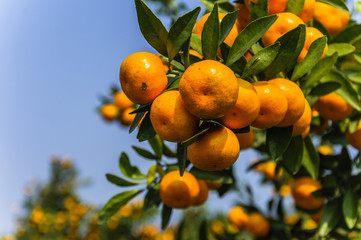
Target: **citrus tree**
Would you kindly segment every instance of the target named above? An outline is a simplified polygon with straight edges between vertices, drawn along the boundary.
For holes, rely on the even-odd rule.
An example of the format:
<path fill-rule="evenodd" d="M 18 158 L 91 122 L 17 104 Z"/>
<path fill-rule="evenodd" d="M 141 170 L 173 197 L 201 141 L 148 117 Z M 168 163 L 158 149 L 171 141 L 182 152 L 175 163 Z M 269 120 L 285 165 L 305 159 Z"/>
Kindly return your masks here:
<path fill-rule="evenodd" d="M 360 234 L 361 223 L 359 218 L 361 169 L 361 126 L 360 122 L 361 64 L 361 25 L 354 21 L 345 2 L 341 0 L 268 0 L 247 0 L 238 2 L 201 0 L 207 11 L 205 15 L 199 18 L 201 7 L 197 8 L 177 18 L 168 30 L 161 21 L 142 0 L 135 0 L 139 26 L 144 37 L 157 53 L 139 52 L 129 55 L 122 63 L 119 76 L 121 89 L 114 89 L 114 102 L 100 108 L 100 112 L 105 119 L 112 120 L 125 116 L 130 119 L 126 125 L 130 125 L 129 132 L 137 131 L 137 140 L 150 143 L 152 151 L 133 146 L 136 153 L 154 163 L 146 173 L 141 172 L 130 160 L 124 151 L 119 158 L 120 176 L 105 175 L 110 182 L 123 188 L 130 187 L 110 199 L 100 214 L 99 224 L 103 224 L 127 202 L 142 193 L 144 197 L 143 211 L 153 207 L 161 208 L 162 228 L 167 228 L 173 209 L 185 209 L 203 204 L 207 199 L 209 189 L 216 189 L 220 197 L 237 188 L 234 165 L 243 149 L 254 148 L 260 160 L 249 166 L 250 171 L 254 169 L 263 173 L 266 181 L 271 182 L 277 191 L 268 204 L 268 213 L 258 209 L 251 190 L 246 186 L 246 193 L 234 208 L 230 208 L 225 231 L 212 234 L 212 225 L 206 222 L 199 227 L 200 239 L 250 239 L 254 238 L 279 239 L 357 238 Z M 286 209 L 284 199 L 291 194 L 295 205 L 292 211 Z M 354 5 L 360 9 L 360 1 Z M 179 240 L 185 238 L 178 234 Z"/>

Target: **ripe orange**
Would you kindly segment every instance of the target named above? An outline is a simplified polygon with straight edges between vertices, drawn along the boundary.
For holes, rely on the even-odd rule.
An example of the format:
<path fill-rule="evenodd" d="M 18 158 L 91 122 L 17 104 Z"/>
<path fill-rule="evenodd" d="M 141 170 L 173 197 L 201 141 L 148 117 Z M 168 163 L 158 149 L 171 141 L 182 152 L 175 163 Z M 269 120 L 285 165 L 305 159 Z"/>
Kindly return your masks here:
<path fill-rule="evenodd" d="M 253 83 L 253 84 L 259 97 L 261 103 L 260 112 L 258 116 L 255 121 L 251 124 L 253 127 L 262 128 L 270 128 L 280 123 L 284 118 L 286 114 L 288 107 L 288 102 L 286 97 L 282 90 L 272 84 L 268 81 L 261 81 Z"/>
<path fill-rule="evenodd" d="M 284 127 L 289 126 L 295 123 L 302 115 L 304 111 L 305 107 L 305 100 L 304 95 L 302 91 L 296 83 L 287 79 L 281 78 L 277 78 L 269 81 L 269 83 L 270 83 L 278 87 L 283 92 L 287 99 L 288 104 L 288 108 L 285 116 L 283 119 L 277 126 Z"/>
<path fill-rule="evenodd" d="M 304 23 L 299 17 L 291 13 L 287 12 L 277 13 L 278 18 L 262 37 L 262 42 L 264 46 L 267 46 L 271 45 L 276 42 L 276 40 L 284 34 L 291 30 L 295 28 L 299 25 Z"/>
<path fill-rule="evenodd" d="M 196 51 L 192 49 L 190 49 L 189 52 L 189 54 L 197 57 L 201 59 L 204 57 L 199 53 Z"/>
<path fill-rule="evenodd" d="M 212 190 L 220 188 L 222 185 L 222 183 L 217 182 L 205 181 L 209 189 L 213 189 Z"/>
<path fill-rule="evenodd" d="M 184 106 L 182 98 L 180 96 L 179 91 L 174 90 L 170 91 L 167 91 L 158 96 L 153 102 L 151 108 L 150 115 L 150 119 L 155 130 L 158 135 L 165 140 L 173 142 L 181 142 L 186 140 L 191 137 L 195 134 L 199 124 L 199 119 L 188 112 Z"/>
<path fill-rule="evenodd" d="M 322 188 L 322 185 L 317 181 L 309 177 L 302 177 L 297 179 L 296 179 L 292 188 L 292 194 L 296 203 L 296 204 L 305 209 L 309 210 L 318 208 L 323 204 L 323 200 L 318 198 L 314 197 L 311 193 L 318 190 Z"/>
<path fill-rule="evenodd" d="M 304 23 L 307 23 L 313 18 L 315 9 L 316 0 L 305 0 L 304 3 L 303 9 L 302 10 L 298 16 L 302 19 Z"/>
<path fill-rule="evenodd" d="M 236 23 L 237 23 L 237 28 L 240 33 L 250 22 L 250 13 L 249 9 L 245 4 L 237 3 L 236 2 L 235 9 L 235 10 L 239 10 Z"/>
<path fill-rule="evenodd" d="M 246 212 L 239 206 L 235 206 L 230 210 L 228 214 L 228 218 L 231 224 L 237 228 L 237 230 L 241 230 L 245 228 L 248 221 L 248 216 Z"/>
<path fill-rule="evenodd" d="M 232 109 L 228 112 L 221 118 L 219 120 L 222 124 L 229 128 L 234 129 L 238 129 L 243 128 L 250 125 L 257 117 L 259 113 L 260 109 L 260 101 L 256 91 L 252 84 L 242 79 L 238 78 L 239 86 L 238 94 L 238 98 L 236 103 Z"/>
<path fill-rule="evenodd" d="M 322 145 L 318 147 L 319 154 L 320 153 L 324 155 L 331 155 L 333 154 L 333 150 L 330 146 L 326 145 Z"/>
<path fill-rule="evenodd" d="M 186 208 L 192 205 L 194 199 L 199 195 L 200 189 L 198 181 L 192 174 L 188 172 L 184 172 L 183 176 L 181 176 L 178 170 L 176 171 L 172 171 L 166 174 L 162 179 L 160 183 L 160 190 L 159 188 L 160 197 L 165 204 L 170 207 L 175 208 Z"/>
<path fill-rule="evenodd" d="M 314 109 L 312 109 L 312 117 L 316 117 L 317 119 L 317 117 L 321 118 L 321 122 L 320 126 L 316 127 L 312 127 L 310 130 L 310 132 L 318 134 L 320 134 L 327 130 L 329 126 L 329 120 L 327 120 L 323 118 L 320 117 L 319 112 Z"/>
<path fill-rule="evenodd" d="M 114 120 L 118 115 L 118 113 L 119 109 L 113 104 L 105 104 L 101 107 L 100 112 L 101 114 L 105 120 L 110 121 Z"/>
<path fill-rule="evenodd" d="M 252 147 L 253 144 L 255 139 L 255 135 L 253 130 L 250 126 L 250 131 L 246 133 L 240 133 L 236 134 L 238 141 L 240 145 L 241 150 L 244 150 L 248 148 Z"/>
<path fill-rule="evenodd" d="M 325 208 L 325 205 L 321 210 L 316 213 L 312 214 L 309 215 L 310 218 L 318 224 L 319 224 Z"/>
<path fill-rule="evenodd" d="M 319 113 L 323 118 L 328 119 L 334 121 L 339 121 L 344 119 L 350 115 L 353 110 L 353 107 L 346 102 L 343 98 L 334 92 L 332 92 L 328 94 L 320 97 L 319 98 L 315 104 L 314 107 Z"/>
<path fill-rule="evenodd" d="M 240 152 L 240 148 L 237 137 L 230 129 L 216 125 L 202 135 L 192 144 L 188 148 L 187 154 L 190 161 L 194 166 L 202 170 L 209 171 L 215 171 L 224 169 L 230 167 L 236 161 L 238 157 Z"/>
<path fill-rule="evenodd" d="M 246 227 L 247 231 L 253 236 L 257 238 L 260 237 L 264 237 L 268 235 L 270 229 L 270 225 L 267 219 L 261 214 L 257 212 L 254 212 L 249 214 L 248 221 Z"/>
<path fill-rule="evenodd" d="M 207 13 L 200 19 L 198 21 L 195 26 L 192 32 L 198 35 L 201 36 L 205 22 L 206 22 L 210 14 L 211 13 Z M 225 38 L 224 42 L 230 46 L 232 46 L 235 39 L 238 35 L 237 23 L 235 23 L 227 37 Z M 221 22 L 225 15 L 227 14 L 223 13 L 219 13 L 219 21 Z"/>
<path fill-rule="evenodd" d="M 349 12 L 345 11 L 338 10 L 338 9 L 328 4 L 320 2 L 316 2 L 314 16 L 314 18 L 324 26 L 330 34 L 336 34 L 342 31 L 347 25 L 350 19 L 350 15 Z"/>
<path fill-rule="evenodd" d="M 304 98 L 305 104 L 304 111 L 302 115 L 293 125 L 293 136 L 297 136 L 302 134 L 303 137 L 303 134 L 307 135 L 309 130 L 312 118 L 311 113 L 311 109 L 309 104 L 307 100 L 305 99 Z"/>
<path fill-rule="evenodd" d="M 153 101 L 166 87 L 168 83 L 167 77 L 164 69 L 162 61 L 157 55 L 147 52 L 138 52 L 130 55 L 125 59 L 121 65 L 119 77 L 122 89 L 129 99 L 133 102 L 137 104 L 147 104 Z"/>
<path fill-rule="evenodd" d="M 125 94 L 125 93 L 121 91 L 117 91 L 114 95 L 113 100 L 114 104 L 120 109 L 123 110 L 127 108 L 135 106 L 133 105 L 135 104 L 131 101 L 129 99 Z"/>
<path fill-rule="evenodd" d="M 134 120 L 136 114 L 130 114 L 132 111 L 137 110 L 135 108 L 131 107 L 127 108 L 121 113 L 120 121 L 121 119 L 121 124 L 125 126 L 130 126 Z"/>
<path fill-rule="evenodd" d="M 358 126 L 356 131 L 352 133 L 349 132 L 349 130 L 346 134 L 346 137 L 349 144 L 360 151 L 361 151 L 361 121 Z"/>
<path fill-rule="evenodd" d="M 276 180 L 282 177 L 283 171 L 281 168 L 276 176 L 276 169 L 277 165 L 275 161 L 266 161 L 268 162 L 261 163 L 256 166 L 255 169 L 257 171 L 264 173 L 267 179 L 274 180 Z"/>
<path fill-rule="evenodd" d="M 287 7 L 287 4 L 288 0 L 268 0 L 268 14 L 270 15 L 278 13 L 285 12 Z M 249 2 L 250 0 L 245 0 L 244 2 L 249 9 Z M 252 1 L 252 2 L 257 3 L 257 0 L 251 0 Z"/>
<path fill-rule="evenodd" d="M 205 203 L 208 198 L 209 190 L 209 188 L 207 184 L 204 180 L 198 180 L 199 185 L 200 187 L 200 191 L 196 198 L 193 201 L 193 205 L 195 206 L 199 206 Z"/>
<path fill-rule="evenodd" d="M 189 66 L 182 76 L 179 83 L 179 91 L 187 110 L 192 114 L 200 118 L 207 119 L 216 119 L 224 116 L 227 112 L 233 108 L 236 103 L 238 96 L 239 87 L 237 79 L 235 76 L 233 71 L 222 63 L 212 60 L 205 60 L 193 64 Z"/>
<path fill-rule="evenodd" d="M 306 56 L 308 52 L 309 48 L 314 41 L 319 38 L 324 36 L 317 28 L 311 27 L 306 27 L 306 38 L 304 46 L 298 58 L 298 62 L 299 61 L 303 60 Z M 327 43 L 326 45 L 323 54 L 321 58 L 322 58 L 326 55 L 328 47 Z"/>

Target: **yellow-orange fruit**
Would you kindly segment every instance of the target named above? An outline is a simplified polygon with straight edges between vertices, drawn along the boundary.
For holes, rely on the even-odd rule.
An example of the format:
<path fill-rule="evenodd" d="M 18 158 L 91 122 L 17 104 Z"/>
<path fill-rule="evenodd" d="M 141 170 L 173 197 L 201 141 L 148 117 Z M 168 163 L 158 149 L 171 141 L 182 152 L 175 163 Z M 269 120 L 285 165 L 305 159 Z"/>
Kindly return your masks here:
<path fill-rule="evenodd" d="M 102 116 L 105 120 L 110 121 L 114 120 L 118 115 L 118 113 L 119 109 L 113 104 L 105 104 L 101 107 L 100 112 Z"/>
<path fill-rule="evenodd" d="M 270 128 L 279 124 L 284 118 L 286 114 L 288 107 L 288 102 L 286 97 L 282 90 L 267 81 L 262 81 L 253 83 L 260 100 L 261 105 L 259 114 L 255 121 L 251 125 L 258 128 Z"/>
<path fill-rule="evenodd" d="M 159 188 L 160 197 L 165 204 L 170 207 L 175 208 L 186 208 L 192 205 L 194 199 L 198 196 L 200 189 L 198 181 L 192 174 L 188 172 L 184 172 L 183 176 L 180 176 L 179 171 L 171 171 L 165 175 L 162 179 L 160 183 L 160 190 Z"/>
<path fill-rule="evenodd" d="M 248 221 L 246 227 L 247 230 L 252 236 L 257 237 L 264 237 L 268 235 L 270 228 L 270 226 L 268 220 L 261 214 L 257 212 L 253 212 L 248 215 Z"/>
<path fill-rule="evenodd" d="M 216 119 L 224 116 L 227 112 L 233 108 L 237 101 L 239 88 L 238 82 L 232 70 L 222 63 L 212 60 L 205 60 L 193 64 L 189 66 L 182 76 L 179 83 L 179 90 L 185 106 L 190 113 L 202 119 Z"/>
<path fill-rule="evenodd" d="M 338 9 L 328 4 L 320 2 L 316 2 L 315 7 L 314 18 L 324 26 L 330 34 L 336 34 L 342 31 L 347 25 L 350 19 L 350 15 L 349 12 L 345 11 L 338 10 Z"/>
<path fill-rule="evenodd" d="M 237 159 L 239 155 L 240 151 L 240 146 L 237 138 L 235 134 L 229 129 L 225 127 L 213 126 L 212 128 L 198 138 L 194 143 L 189 146 L 187 152 L 188 158 L 194 166 L 202 170 L 209 171 L 215 171 L 224 169 L 230 167 Z"/>
<path fill-rule="evenodd" d="M 316 1 L 317 0 L 305 0 L 303 8 L 298 16 L 303 20 L 303 22 L 307 23 L 313 18 L 314 14 L 315 7 Z"/>
<path fill-rule="evenodd" d="M 248 148 L 252 147 L 253 144 L 255 139 L 255 135 L 253 130 L 254 129 L 250 128 L 250 131 L 246 133 L 240 133 L 236 134 L 238 140 L 240 145 L 241 150 L 244 150 Z"/>
<path fill-rule="evenodd" d="M 135 104 L 131 101 L 129 99 L 125 94 L 125 93 L 121 91 L 117 91 L 114 95 L 113 99 L 114 105 L 116 105 L 119 109 L 123 110 L 127 108 L 133 107 L 134 105 Z"/>
<path fill-rule="evenodd" d="M 334 92 L 332 92 L 328 94 L 320 97 L 319 98 L 315 104 L 314 107 L 319 113 L 323 118 L 328 119 L 334 121 L 339 121 L 344 119 L 350 115 L 353 110 L 353 107 L 346 102 L 343 98 Z"/>
<path fill-rule="evenodd" d="M 193 201 L 193 205 L 195 206 L 199 206 L 205 203 L 208 198 L 209 191 L 209 187 L 208 186 L 204 180 L 198 180 L 198 181 L 200 187 L 200 191 L 196 198 Z"/>
<path fill-rule="evenodd" d="M 151 121 L 155 131 L 159 136 L 165 140 L 173 142 L 181 142 L 186 140 L 191 137 L 195 134 L 199 124 L 199 119 L 191 114 L 187 111 L 180 96 L 179 91 L 171 90 L 173 91 L 167 91 L 158 96 L 153 102 L 151 107 L 150 116 Z"/>
<path fill-rule="evenodd" d="M 248 216 L 246 212 L 239 206 L 235 206 L 230 210 L 228 214 L 228 218 L 231 224 L 237 228 L 237 230 L 241 230 L 245 228 L 248 221 Z"/>
<path fill-rule="evenodd" d="M 228 112 L 221 118 L 219 120 L 222 124 L 231 129 L 238 129 L 243 128 L 250 125 L 257 117 L 259 113 L 260 109 L 260 101 L 257 93 L 255 89 L 252 84 L 242 79 L 238 78 L 239 84 L 238 98 L 236 103 L 232 109 Z"/>
<path fill-rule="evenodd" d="M 310 132 L 318 134 L 321 134 L 327 130 L 329 126 L 329 120 L 320 117 L 319 112 L 314 109 L 311 109 L 312 115 L 312 117 L 319 118 L 320 118 L 321 123 L 320 126 L 312 127 L 310 130 Z"/>
<path fill-rule="evenodd" d="M 304 132 L 306 136 L 307 135 L 309 130 L 312 118 L 312 115 L 310 106 L 307 100 L 305 98 L 304 100 L 305 104 L 304 107 L 304 111 L 302 115 L 293 125 L 293 136 L 297 136 L 303 134 Z"/>
<path fill-rule="evenodd" d="M 277 78 L 269 81 L 269 83 L 270 83 L 278 87 L 283 92 L 287 99 L 288 104 L 288 108 L 285 116 L 283 119 L 277 126 L 284 127 L 289 126 L 295 123 L 302 115 L 304 111 L 305 107 L 305 100 L 304 95 L 302 91 L 296 83 L 287 79 L 281 78 Z"/>
<path fill-rule="evenodd" d="M 316 191 L 322 188 L 322 185 L 317 181 L 309 177 L 303 177 L 295 180 L 294 184 L 292 188 L 292 194 L 297 205 L 305 209 L 311 210 L 312 209 L 316 209 L 320 207 L 323 203 L 323 200 L 319 198 L 313 197 L 312 192 Z"/>
<path fill-rule="evenodd" d="M 119 77 L 122 89 L 129 99 L 133 102 L 137 104 L 147 104 L 151 102 L 167 87 L 168 81 L 163 65 L 162 61 L 157 55 L 147 52 L 138 52 L 130 55 L 125 59 L 121 65 Z"/>
<path fill-rule="evenodd" d="M 237 18 L 237 23 L 236 21 L 238 31 L 241 32 L 250 22 L 250 12 L 248 8 L 245 4 L 236 3 L 235 6 L 235 10 L 239 10 Z"/>
<path fill-rule="evenodd" d="M 351 134 L 348 130 L 346 133 L 346 137 L 349 144 L 360 151 L 361 151 L 361 121 L 358 126 L 356 131 L 352 133 Z"/>
<path fill-rule="evenodd" d="M 120 121 L 121 119 L 121 124 L 125 126 L 130 126 L 134 120 L 136 114 L 129 114 L 132 112 L 137 109 L 130 107 L 128 108 L 126 108 L 121 114 Z"/>
<path fill-rule="evenodd" d="M 298 61 L 300 61 L 304 59 L 305 58 L 312 43 L 317 39 L 324 36 L 317 28 L 311 27 L 306 27 L 306 36 L 305 43 L 301 52 L 298 58 Z M 320 57 L 322 58 L 325 57 L 328 49 L 328 47 L 327 42 L 323 53 L 324 54 Z"/>
<path fill-rule="evenodd" d="M 274 180 L 278 179 L 282 177 L 283 171 L 281 168 L 276 176 L 276 169 L 277 165 L 275 161 L 268 161 L 258 164 L 255 168 L 255 170 L 261 172 L 265 175 L 267 179 Z"/>
<path fill-rule="evenodd" d="M 299 25 L 304 23 L 300 18 L 292 13 L 287 12 L 277 13 L 278 18 L 262 37 L 262 42 L 264 46 L 268 46 L 271 45 L 276 42 L 276 40 L 284 34 L 291 30 L 295 28 Z"/>
<path fill-rule="evenodd" d="M 222 183 L 218 182 L 205 181 L 209 189 L 213 189 L 212 190 L 220 188 L 222 185 Z"/>

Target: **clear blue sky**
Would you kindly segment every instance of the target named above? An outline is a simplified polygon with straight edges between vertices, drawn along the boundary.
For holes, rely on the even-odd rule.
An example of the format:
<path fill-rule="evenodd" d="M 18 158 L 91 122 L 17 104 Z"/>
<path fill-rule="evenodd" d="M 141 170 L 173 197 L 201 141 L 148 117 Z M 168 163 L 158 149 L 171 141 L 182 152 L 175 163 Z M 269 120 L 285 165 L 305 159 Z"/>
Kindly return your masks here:
<path fill-rule="evenodd" d="M 96 113 L 95 109 L 99 104 L 98 95 L 107 93 L 110 85 L 119 84 L 118 79 L 119 67 L 123 59 L 131 53 L 139 51 L 153 51 L 142 37 L 137 24 L 134 1 L 130 0 L 110 0 L 106 1 L 84 0 L 6 0 L 0 2 L 0 30 L 1 34 L 0 47 L 0 135 L 0 235 L 12 232 L 14 225 L 13 209 L 22 204 L 24 186 L 34 177 L 42 181 L 47 180 L 49 169 L 49 160 L 52 155 L 72 157 L 80 171 L 80 176 L 92 178 L 94 184 L 81 190 L 83 200 L 100 204 L 104 203 L 113 195 L 118 193 L 119 189 L 105 180 L 105 173 L 118 173 L 117 160 L 121 151 L 129 151 L 132 161 L 141 161 L 144 170 L 150 163 L 141 160 L 132 153 L 131 145 L 139 145 L 134 135 L 130 135 L 116 125 L 105 124 Z M 241 154 L 236 166 L 244 171 L 252 154 Z M 193 9 L 199 2 L 188 0 L 188 6 Z"/>

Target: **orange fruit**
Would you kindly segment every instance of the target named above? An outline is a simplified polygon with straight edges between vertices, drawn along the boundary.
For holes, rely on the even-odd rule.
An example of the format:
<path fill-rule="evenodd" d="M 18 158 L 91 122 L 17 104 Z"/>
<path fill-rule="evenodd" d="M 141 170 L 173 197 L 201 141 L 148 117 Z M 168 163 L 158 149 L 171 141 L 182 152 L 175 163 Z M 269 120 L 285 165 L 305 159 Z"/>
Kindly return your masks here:
<path fill-rule="evenodd" d="M 201 59 L 203 58 L 203 56 L 195 50 L 191 49 L 189 50 L 189 54 L 197 57 Z"/>
<path fill-rule="evenodd" d="M 281 168 L 276 176 L 276 169 L 277 165 L 275 161 L 269 161 L 258 164 L 255 168 L 255 170 L 261 172 L 265 174 L 266 178 L 272 180 L 276 180 L 280 178 L 281 178 L 282 174 L 283 174 L 283 170 Z"/>
<path fill-rule="evenodd" d="M 194 199 L 199 195 L 200 189 L 198 181 L 192 174 L 188 172 L 184 172 L 182 177 L 177 169 L 176 171 L 172 171 L 166 174 L 162 179 L 160 183 L 160 190 L 159 188 L 160 197 L 164 203 L 168 206 L 172 208 L 186 208 L 192 205 Z"/>
<path fill-rule="evenodd" d="M 276 40 L 284 34 L 291 30 L 295 28 L 299 25 L 304 23 L 299 17 L 292 13 L 286 12 L 282 12 L 277 14 L 278 18 L 262 37 L 262 42 L 264 46 L 267 46 L 271 45 L 276 42 Z"/>
<path fill-rule="evenodd" d="M 155 130 L 158 135 L 165 140 L 172 142 L 181 142 L 186 140 L 191 137 L 196 133 L 199 123 L 199 119 L 188 112 L 184 106 L 182 98 L 180 96 L 179 91 L 174 90 L 170 91 L 167 91 L 158 96 L 153 102 L 151 108 L 150 115 L 150 119 Z"/>
<path fill-rule="evenodd" d="M 236 103 L 233 108 L 222 117 L 218 121 L 227 127 L 233 129 L 238 129 L 243 128 L 250 125 L 257 117 L 259 113 L 260 109 L 260 101 L 256 91 L 252 84 L 238 77 L 239 87 L 238 94 L 238 98 Z"/>
<path fill-rule="evenodd" d="M 350 19 L 350 15 L 349 12 L 345 11 L 338 10 L 338 9 L 328 4 L 320 2 L 316 2 L 315 7 L 314 18 L 324 26 L 330 34 L 336 34 L 342 31 L 347 25 Z"/>
<path fill-rule="evenodd" d="M 131 107 L 127 108 L 121 113 L 120 121 L 121 119 L 121 124 L 125 126 L 130 126 L 134 120 L 136 114 L 130 114 L 132 111 L 137 110 L 135 108 Z"/>
<path fill-rule="evenodd" d="M 135 104 L 131 101 L 129 99 L 125 94 L 125 93 L 121 91 L 117 91 L 114 95 L 113 99 L 114 105 L 116 105 L 119 109 L 123 110 L 127 108 L 135 106 L 133 105 Z"/>
<path fill-rule="evenodd" d="M 222 63 L 212 60 L 205 60 L 193 64 L 189 66 L 182 76 L 179 83 L 179 91 L 187 110 L 192 114 L 200 118 L 207 119 L 216 119 L 223 116 L 235 106 L 238 97 L 239 85 L 233 71 Z"/>
<path fill-rule="evenodd" d="M 249 9 L 245 4 L 237 3 L 236 2 L 235 9 L 235 10 L 239 10 L 236 23 L 237 24 L 237 28 L 240 33 L 250 22 L 250 13 Z"/>
<path fill-rule="evenodd" d="M 228 218 L 231 224 L 237 228 L 237 230 L 241 230 L 245 228 L 248 221 L 248 216 L 246 212 L 239 206 L 235 206 L 230 210 L 228 214 Z"/>
<path fill-rule="evenodd" d="M 277 78 L 269 81 L 269 83 L 270 83 L 278 87 L 283 92 L 287 99 L 288 104 L 288 108 L 285 116 L 283 119 L 277 126 L 284 127 L 289 126 L 295 123 L 302 115 L 304 111 L 305 107 L 305 100 L 304 95 L 302 91 L 296 83 L 287 79 L 281 78 Z"/>
<path fill-rule="evenodd" d="M 260 237 L 264 237 L 268 235 L 270 229 L 270 225 L 267 219 L 261 214 L 257 212 L 252 212 L 254 213 L 250 213 L 248 217 L 248 221 L 246 227 L 247 231 L 253 236 L 257 238 Z"/>
<path fill-rule="evenodd" d="M 209 189 L 209 188 L 207 184 L 204 180 L 198 180 L 198 181 L 200 188 L 199 194 L 197 196 L 193 201 L 193 205 L 195 206 L 199 206 L 205 203 L 208 197 Z"/>
<path fill-rule="evenodd" d="M 292 214 L 284 216 L 283 220 L 284 222 L 285 223 L 292 226 L 296 224 L 299 220 L 300 218 L 300 214 L 296 213 L 294 214 Z"/>
<path fill-rule="evenodd" d="M 319 154 L 320 153 L 323 155 L 331 155 L 333 154 L 333 150 L 330 146 L 326 145 L 322 145 L 318 147 Z"/>
<path fill-rule="evenodd" d="M 163 65 L 162 60 L 156 55 L 152 53 L 146 52 L 138 52 L 130 55 L 125 59 L 121 65 L 119 77 L 122 89 L 129 99 L 133 102 L 137 104 L 147 104 L 153 101 L 166 87 L 168 83 L 167 77 Z"/>
<path fill-rule="evenodd" d="M 323 213 L 325 208 L 325 205 L 321 210 L 316 213 L 312 214 L 309 214 L 309 217 L 318 224 L 319 224 Z"/>
<path fill-rule="evenodd" d="M 361 151 L 361 123 L 360 121 L 356 131 L 352 133 L 348 132 L 346 132 L 346 137 L 349 144 L 360 151 Z"/>
<path fill-rule="evenodd" d="M 202 170 L 209 171 L 215 171 L 224 169 L 230 167 L 237 159 L 239 155 L 240 151 L 240 146 L 238 140 L 236 136 L 230 129 L 216 125 L 202 135 L 192 144 L 188 148 L 187 154 L 190 161 L 194 166 Z"/>
<path fill-rule="evenodd" d="M 329 93 L 329 94 L 319 97 L 314 106 L 315 110 L 317 110 L 322 117 L 333 121 L 338 121 L 342 120 L 346 118 L 350 115 L 353 110 L 353 107 L 346 102 L 343 98 L 334 92 Z"/>
<path fill-rule="evenodd" d="M 100 112 L 102 116 L 105 120 L 110 121 L 114 120 L 118 115 L 118 113 L 119 109 L 113 104 L 105 104 L 101 107 Z"/>
<path fill-rule="evenodd" d="M 320 117 L 319 112 L 314 109 L 312 109 L 312 117 L 319 118 L 320 118 L 321 123 L 320 126 L 316 127 L 312 127 L 310 130 L 310 132 L 318 134 L 321 134 L 328 129 L 329 125 L 329 120 L 323 119 L 325 118 Z"/>
<path fill-rule="evenodd" d="M 202 35 L 202 33 L 204 25 L 208 18 L 210 14 L 211 13 L 208 13 L 198 20 L 192 32 L 200 36 Z M 235 39 L 238 35 L 237 23 L 235 23 L 227 37 L 225 38 L 224 42 L 230 46 L 232 46 Z M 219 18 L 220 23 L 226 14 L 224 13 L 219 13 L 218 18 L 219 16 Z"/>
<path fill-rule="evenodd" d="M 259 115 L 251 125 L 258 128 L 270 128 L 279 124 L 284 118 L 286 114 L 288 107 L 288 102 L 286 97 L 282 90 L 281 90 L 273 84 L 268 81 L 261 81 L 253 83 L 260 100 L 261 105 Z"/>
<path fill-rule="evenodd" d="M 308 133 L 312 118 L 311 113 L 311 109 L 309 104 L 307 100 L 305 98 L 304 100 L 305 104 L 304 105 L 304 110 L 302 115 L 293 125 L 293 136 L 297 136 L 303 134 L 301 133 L 307 132 L 306 136 Z"/>
<path fill-rule="evenodd" d="M 213 189 L 212 190 L 220 188 L 222 185 L 222 183 L 217 182 L 205 181 L 209 189 Z"/>
<path fill-rule="evenodd" d="M 255 135 L 253 130 L 254 129 L 250 128 L 250 131 L 246 133 L 240 133 L 236 134 L 241 150 L 244 150 L 249 148 L 252 147 L 253 144 L 255 139 Z"/>
<path fill-rule="evenodd" d="M 319 38 L 324 36 L 317 28 L 311 27 L 306 27 L 306 36 L 305 43 L 301 52 L 298 58 L 298 62 L 299 61 L 303 60 L 306 56 L 308 52 L 309 48 L 314 41 Z M 323 54 L 321 58 L 325 57 L 327 52 L 328 47 L 327 43 L 326 45 Z"/>
<path fill-rule="evenodd" d="M 296 179 L 292 187 L 292 194 L 297 205 L 303 208 L 308 210 L 315 209 L 319 208 L 323 203 L 323 200 L 318 198 L 314 197 L 311 193 L 318 190 L 322 188 L 322 185 L 317 181 L 309 177 L 302 177 L 297 179 Z"/>
<path fill-rule="evenodd" d="M 298 16 L 302 19 L 304 23 L 307 23 L 313 18 L 315 9 L 316 0 L 305 0 L 304 3 L 303 9 L 302 10 Z"/>

